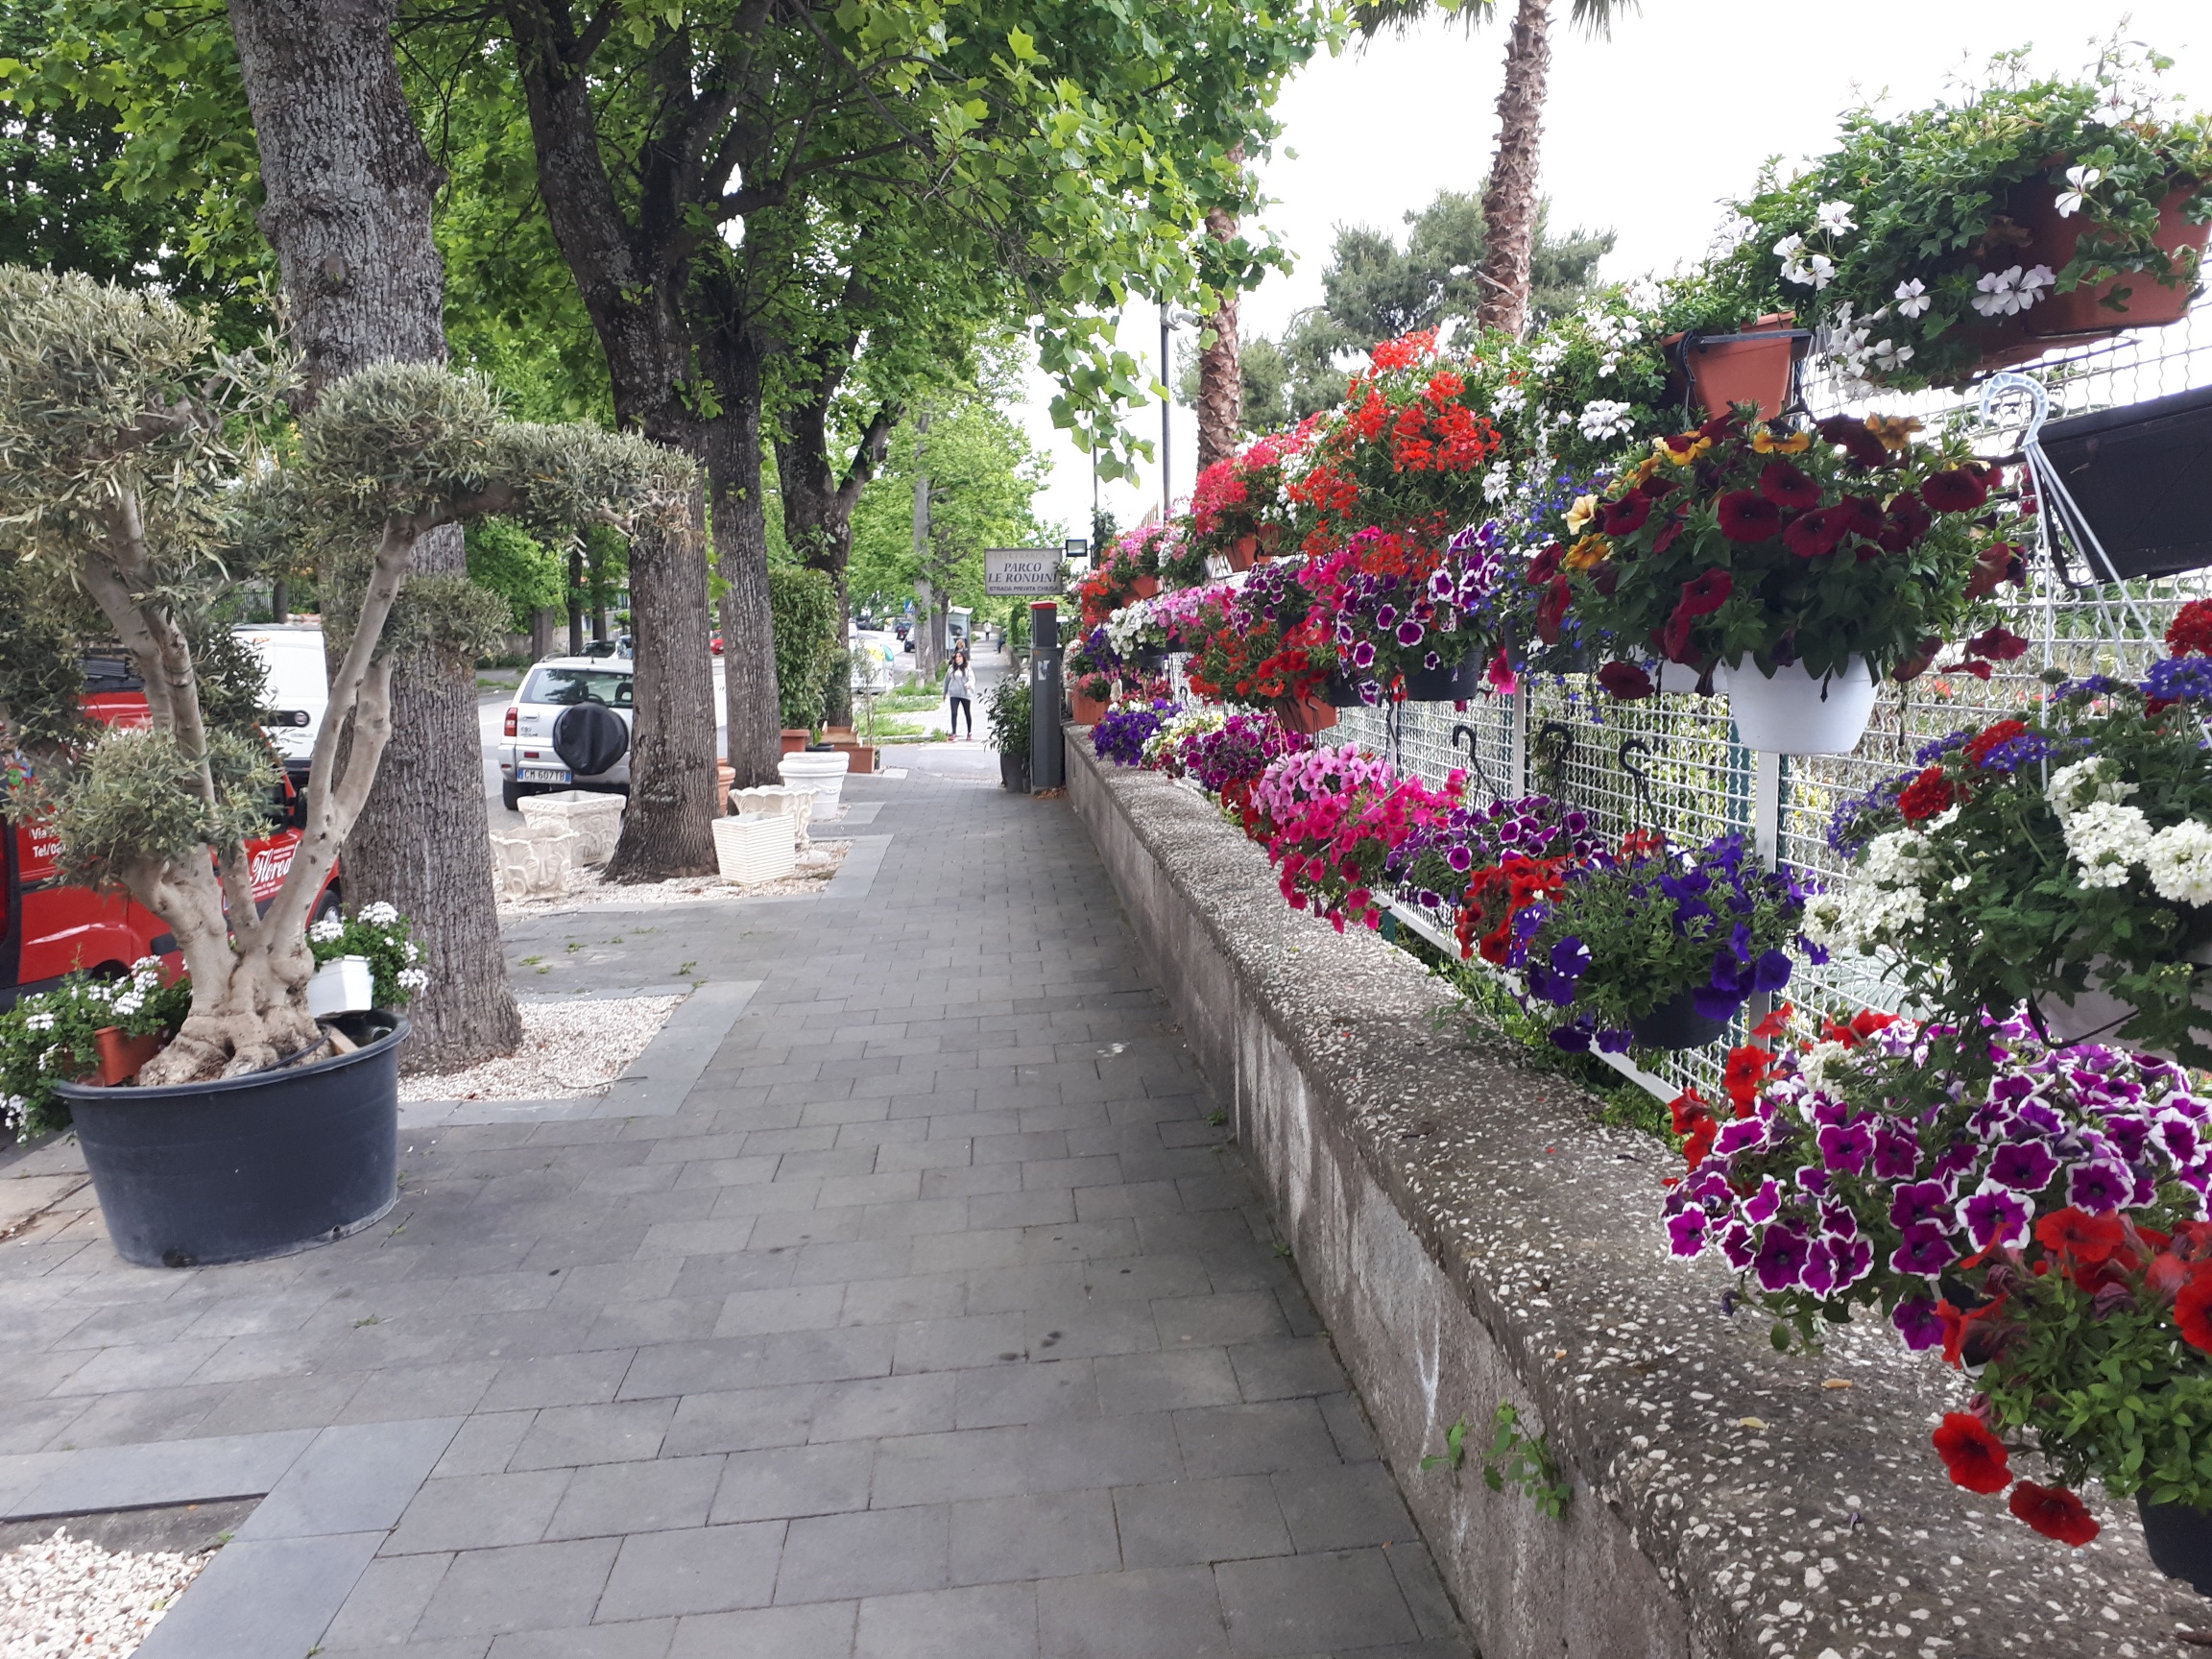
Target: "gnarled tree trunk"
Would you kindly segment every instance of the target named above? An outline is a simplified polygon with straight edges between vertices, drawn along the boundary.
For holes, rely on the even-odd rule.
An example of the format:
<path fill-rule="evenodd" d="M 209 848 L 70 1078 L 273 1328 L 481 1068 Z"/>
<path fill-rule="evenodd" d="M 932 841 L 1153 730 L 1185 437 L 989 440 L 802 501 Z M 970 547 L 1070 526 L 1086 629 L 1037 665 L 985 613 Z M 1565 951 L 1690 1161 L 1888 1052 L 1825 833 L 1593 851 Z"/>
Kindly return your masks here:
<path fill-rule="evenodd" d="M 1550 55 L 1550 0 L 1520 0 L 1507 49 L 1504 82 L 1497 105 L 1501 120 L 1500 143 L 1482 199 L 1485 245 L 1478 275 L 1481 292 L 1477 318 L 1481 325 L 1518 336 L 1526 322 L 1531 284 L 1533 248 L 1540 203 L 1539 155 Z"/>
<path fill-rule="evenodd" d="M 309 399 L 332 379 L 380 361 L 445 361 L 442 262 L 432 241 L 432 198 L 441 180 L 405 104 L 391 38 L 397 0 L 230 0 L 229 12 L 255 130 L 266 197 L 259 223 L 277 253 L 293 328 L 307 355 Z M 521 1037 L 519 1016 L 504 973 L 496 917 L 473 675 L 424 661 L 399 667 L 392 687 L 393 732 L 373 789 L 343 850 L 343 883 L 349 905 L 384 899 L 416 924 L 430 979 L 407 1010 L 415 1031 L 404 1060 L 410 1070 L 445 1070 L 515 1048 Z M 461 530 L 448 524 L 425 534 L 414 546 L 413 568 L 430 574 L 467 573 Z"/>

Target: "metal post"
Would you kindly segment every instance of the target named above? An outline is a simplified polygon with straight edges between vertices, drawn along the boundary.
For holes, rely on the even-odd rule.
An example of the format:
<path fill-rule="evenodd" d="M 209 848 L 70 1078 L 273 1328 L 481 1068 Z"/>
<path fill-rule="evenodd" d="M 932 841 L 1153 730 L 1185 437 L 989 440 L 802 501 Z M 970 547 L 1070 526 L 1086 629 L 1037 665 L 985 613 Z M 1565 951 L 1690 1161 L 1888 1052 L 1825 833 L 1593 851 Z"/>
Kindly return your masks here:
<path fill-rule="evenodd" d="M 1062 669 L 1058 637 L 1056 602 L 1043 601 L 1031 605 L 1031 778 L 1033 791 L 1063 787 L 1064 780 L 1063 732 L 1061 723 Z"/>
<path fill-rule="evenodd" d="M 1168 305 L 1163 301 L 1160 319 L 1163 395 L 1161 458 L 1161 523 L 1166 526 L 1171 514 L 1170 461 L 1170 416 L 1173 392 L 1171 375 L 1170 346 L 1171 314 Z"/>

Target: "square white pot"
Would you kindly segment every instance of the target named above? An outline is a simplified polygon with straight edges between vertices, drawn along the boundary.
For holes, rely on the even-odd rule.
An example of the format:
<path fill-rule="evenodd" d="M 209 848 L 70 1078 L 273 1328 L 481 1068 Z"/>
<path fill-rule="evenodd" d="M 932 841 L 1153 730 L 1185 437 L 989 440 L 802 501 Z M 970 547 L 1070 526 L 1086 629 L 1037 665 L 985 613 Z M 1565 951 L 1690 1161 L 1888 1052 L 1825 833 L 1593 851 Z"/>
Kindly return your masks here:
<path fill-rule="evenodd" d="M 349 955 L 331 960 L 318 969 L 308 983 L 306 994 L 310 1015 L 320 1018 L 373 1008 L 373 983 L 371 964 L 365 956 Z"/>
<path fill-rule="evenodd" d="M 720 874 L 725 880 L 734 883 L 757 883 L 790 876 L 795 866 L 796 836 L 794 819 L 782 814 L 745 814 L 715 819 L 712 828 Z"/>

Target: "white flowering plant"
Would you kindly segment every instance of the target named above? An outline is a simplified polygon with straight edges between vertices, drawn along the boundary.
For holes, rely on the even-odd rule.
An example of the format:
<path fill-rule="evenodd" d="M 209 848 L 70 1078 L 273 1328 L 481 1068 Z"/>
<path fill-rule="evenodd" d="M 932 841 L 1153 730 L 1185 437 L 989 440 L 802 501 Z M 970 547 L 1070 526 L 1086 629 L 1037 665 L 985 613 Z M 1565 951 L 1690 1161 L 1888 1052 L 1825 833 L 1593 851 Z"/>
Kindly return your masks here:
<path fill-rule="evenodd" d="M 345 956 L 366 957 L 372 969 L 374 1006 L 391 1011 L 400 1008 L 428 984 L 428 973 L 421 965 L 423 954 L 410 925 L 391 903 L 379 901 L 365 904 L 349 920 L 334 912 L 312 923 L 307 931 L 309 948 L 318 968 Z"/>
<path fill-rule="evenodd" d="M 73 971 L 49 990 L 25 996 L 0 1016 L 0 1128 L 24 1137 L 65 1126 L 70 1117 L 55 1089 L 57 1083 L 77 1081 L 93 1070 L 97 1063 L 97 1031 L 117 1026 L 126 1037 L 173 1036 L 190 1011 L 191 994 L 188 980 L 168 978 L 158 958 L 147 957 L 119 977 Z"/>
<path fill-rule="evenodd" d="M 2110 1040 L 2173 1054 L 2191 1066 L 2212 1066 L 2199 998 L 2212 970 L 2193 958 L 2212 957 L 2212 757 L 2200 717 L 2212 711 L 2212 659 L 2187 653 L 2156 662 L 2141 685 L 2096 676 L 2056 685 L 2033 722 L 2008 718 L 1926 745 L 1911 770 L 1839 806 L 1828 834 L 1832 846 L 1856 856 L 1850 885 L 1813 903 L 1806 933 L 1831 950 L 1884 953 L 1921 1006 L 1949 1021 L 2008 1017 L 2031 999 L 2102 992 L 2133 1010 Z"/>
<path fill-rule="evenodd" d="M 2176 190 L 2187 192 L 2180 215 L 2191 225 L 2212 220 L 2212 122 L 2163 96 L 2152 78 L 2170 65 L 2155 54 L 2110 49 L 2080 79 L 2033 79 L 2017 52 L 1993 59 L 1985 84 L 1957 101 L 1891 116 L 1863 108 L 1845 114 L 1838 147 L 1788 181 L 1768 172 L 1750 200 L 1733 204 L 1729 246 L 1707 265 L 1705 280 L 1734 295 L 1746 317 L 1788 308 L 1822 326 L 1824 356 L 1851 381 L 1908 389 L 1957 383 L 2018 335 L 2036 306 L 2080 288 L 2123 279 L 2104 302 L 2118 325 L 2130 290 L 2156 283 L 2187 291 L 2199 281 L 2200 254 L 2161 235 L 2160 207 Z"/>

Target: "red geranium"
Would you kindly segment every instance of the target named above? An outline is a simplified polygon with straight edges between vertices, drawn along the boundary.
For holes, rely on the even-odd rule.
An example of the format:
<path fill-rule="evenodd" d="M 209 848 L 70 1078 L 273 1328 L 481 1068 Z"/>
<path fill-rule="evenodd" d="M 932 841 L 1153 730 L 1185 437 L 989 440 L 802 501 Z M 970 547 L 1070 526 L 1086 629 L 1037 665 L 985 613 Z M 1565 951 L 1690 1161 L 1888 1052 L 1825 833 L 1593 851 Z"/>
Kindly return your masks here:
<path fill-rule="evenodd" d="M 2212 1352 L 2212 1273 L 2197 1273 L 2176 1294 L 2174 1309 L 2175 1321 L 2185 1341 L 2200 1350 Z"/>
<path fill-rule="evenodd" d="M 1990 752 L 2002 745 L 2026 734 L 2028 730 L 2024 723 L 2015 718 L 1996 722 L 1985 728 L 1965 745 L 1964 756 L 1976 767 L 1984 766 Z"/>
<path fill-rule="evenodd" d="M 1931 766 L 1901 792 L 1898 803 L 1900 813 L 1908 823 L 1917 823 L 1937 815 L 1952 805 L 1956 798 L 1954 788 L 1938 767 Z"/>
<path fill-rule="evenodd" d="M 1977 1416 L 1964 1412 L 1946 1413 L 1932 1438 L 1953 1482 L 1979 1494 L 1995 1494 L 2011 1482 L 2008 1450 Z"/>
<path fill-rule="evenodd" d="M 1724 1067 L 1723 1083 L 1726 1093 L 1741 1114 L 1756 1100 L 1760 1085 L 1775 1059 L 1770 1050 L 1748 1045 L 1732 1048 L 1727 1054 Z"/>
<path fill-rule="evenodd" d="M 2039 1533 L 2076 1548 L 2085 1545 L 2097 1537 L 2102 1528 L 2077 1495 L 2063 1488 L 2043 1486 L 2022 1479 L 2015 1486 L 2008 1500 L 2009 1511 Z"/>
<path fill-rule="evenodd" d="M 1736 490 L 1720 494 L 1716 503 L 1719 527 L 1723 536 L 1732 541 L 1746 544 L 1766 541 L 1775 536 L 1781 525 L 1780 508 L 1755 490 Z"/>
<path fill-rule="evenodd" d="M 2193 655 L 2212 656 L 2212 600 L 2200 599 L 2186 604 L 2179 610 L 2165 635 L 2165 641 L 2170 652 L 2176 656 Z"/>

